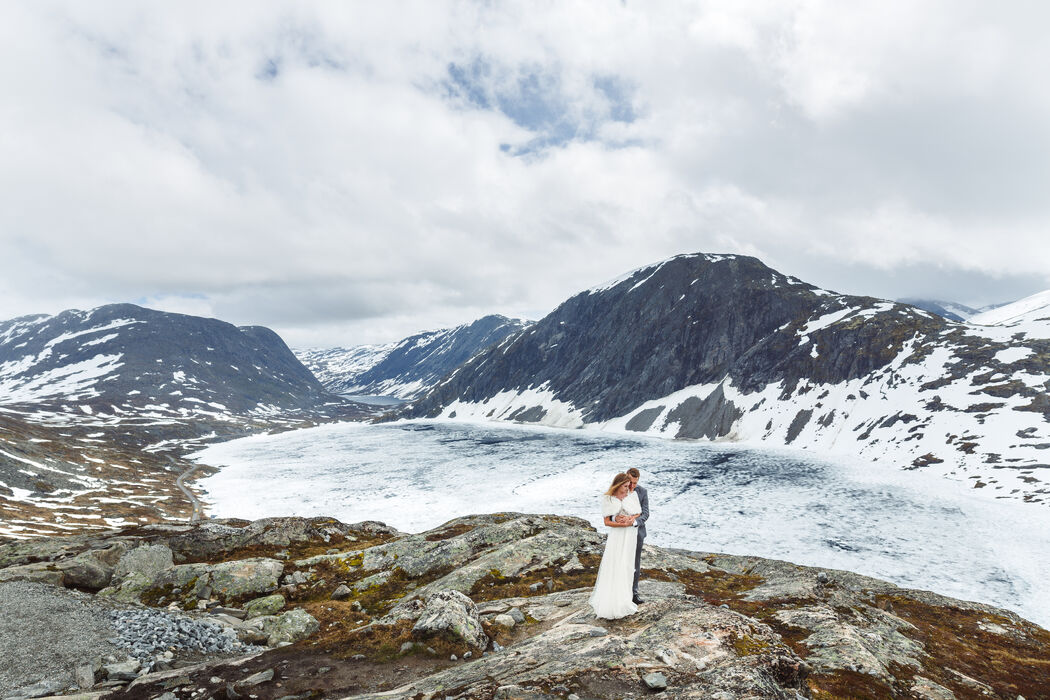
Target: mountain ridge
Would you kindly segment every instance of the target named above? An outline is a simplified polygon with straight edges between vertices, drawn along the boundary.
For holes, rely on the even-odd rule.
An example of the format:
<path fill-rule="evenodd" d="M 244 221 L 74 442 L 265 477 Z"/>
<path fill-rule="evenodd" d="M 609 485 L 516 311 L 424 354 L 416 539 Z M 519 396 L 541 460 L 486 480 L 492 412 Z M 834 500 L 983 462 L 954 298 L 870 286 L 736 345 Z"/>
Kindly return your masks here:
<path fill-rule="evenodd" d="M 534 325 L 476 356 L 398 416 L 510 420 L 565 427 L 643 432 L 666 437 L 749 440 L 856 455 L 909 468 L 932 467 L 948 476 L 1030 501 L 1047 502 L 1050 467 L 1040 449 L 1049 443 L 1047 389 L 1050 385 L 1050 341 L 1041 332 L 957 323 L 905 304 L 829 292 L 776 271 L 747 256 L 693 254 L 673 257 L 572 297 Z"/>
<path fill-rule="evenodd" d="M 338 394 L 384 395 L 407 399 L 415 398 L 431 388 L 435 383 L 475 354 L 528 326 L 530 322 L 494 314 L 454 327 L 418 333 L 389 344 L 322 350 L 298 350 L 297 355 L 319 378 L 328 390 Z"/>

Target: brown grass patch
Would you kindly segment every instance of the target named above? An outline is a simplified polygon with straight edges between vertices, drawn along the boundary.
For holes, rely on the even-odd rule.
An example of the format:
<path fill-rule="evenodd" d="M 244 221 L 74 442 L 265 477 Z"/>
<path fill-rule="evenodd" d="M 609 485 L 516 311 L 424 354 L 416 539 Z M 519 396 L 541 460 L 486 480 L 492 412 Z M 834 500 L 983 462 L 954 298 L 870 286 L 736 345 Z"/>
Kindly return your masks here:
<path fill-rule="evenodd" d="M 999 696 L 1012 698 L 1021 695 L 1030 700 L 1050 698 L 1050 632 L 1028 622 L 1016 622 L 1003 616 L 948 606 L 929 605 L 903 595 L 879 595 L 878 603 L 891 605 L 895 615 L 913 624 L 916 629 L 901 631 L 923 645 L 930 657 L 921 674 L 952 690 L 960 699 L 983 697 L 979 691 L 962 683 L 945 669 L 953 669 L 992 687 Z M 1000 634 L 987 629 L 992 624 L 1007 630 L 1007 634 Z"/>
<path fill-rule="evenodd" d="M 884 700 L 901 697 L 911 697 L 907 692 L 899 694 L 890 686 L 870 675 L 847 670 L 843 670 L 830 674 L 819 674 L 811 675 L 808 680 L 809 688 L 814 700 Z"/>
<path fill-rule="evenodd" d="M 427 541 L 440 541 L 450 539 L 462 534 L 469 532 L 475 529 L 476 525 L 465 523 L 460 523 L 437 531 L 430 534 L 424 539 Z"/>
<path fill-rule="evenodd" d="M 563 573 L 560 568 L 565 562 L 558 562 L 546 567 L 515 576 L 505 576 L 496 569 L 477 580 L 467 595 L 476 602 L 488 601 L 516 597 L 530 597 L 544 595 L 549 593 L 593 586 L 596 578 L 600 557 L 596 555 L 580 555 L 579 560 L 584 569 L 569 573 Z M 535 591 L 530 591 L 530 586 L 537 583 L 545 584 Z"/>
<path fill-rule="evenodd" d="M 431 655 L 440 658 L 447 658 L 454 654 L 461 659 L 468 651 L 477 656 L 481 652 L 472 649 L 461 640 L 439 635 L 424 637 L 413 633 L 413 621 L 403 620 L 391 625 L 372 625 L 336 636 L 330 636 L 317 640 L 322 644 L 337 658 L 350 658 L 357 655 L 362 655 L 372 662 L 387 663 L 408 655 L 421 654 Z M 412 649 L 402 654 L 401 649 L 404 643 L 413 643 Z"/>

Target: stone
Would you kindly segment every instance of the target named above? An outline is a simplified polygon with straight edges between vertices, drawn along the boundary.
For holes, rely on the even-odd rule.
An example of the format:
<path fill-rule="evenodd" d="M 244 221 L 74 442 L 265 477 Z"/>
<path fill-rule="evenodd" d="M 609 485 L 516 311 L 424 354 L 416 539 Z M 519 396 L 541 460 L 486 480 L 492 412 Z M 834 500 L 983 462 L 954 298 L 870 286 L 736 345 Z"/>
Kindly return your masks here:
<path fill-rule="evenodd" d="M 364 591 L 370 588 L 376 587 L 385 583 L 392 577 L 393 571 L 382 571 L 376 574 L 369 576 L 354 583 L 353 588 L 357 591 Z"/>
<path fill-rule="evenodd" d="M 514 627 L 516 623 L 513 617 L 508 614 L 500 614 L 493 617 L 493 622 L 496 624 L 509 629 Z"/>
<path fill-rule="evenodd" d="M 251 619 L 257 617 L 275 615 L 286 606 L 285 598 L 279 594 L 271 595 L 254 599 L 244 605 L 245 615 L 245 619 Z"/>
<path fill-rule="evenodd" d="M 225 615 L 242 620 L 246 619 L 247 615 L 245 610 L 238 608 L 233 608 L 221 606 L 218 606 L 211 609 L 210 612 L 215 615 Z"/>
<path fill-rule="evenodd" d="M 526 618 L 523 612 L 518 607 L 514 607 L 509 610 L 507 614 L 513 619 L 516 624 L 523 624 L 526 622 Z"/>
<path fill-rule="evenodd" d="M 101 552 L 89 551 L 72 558 L 58 562 L 56 566 L 63 574 L 63 585 L 67 587 L 82 589 L 95 592 L 107 587 L 111 582 L 114 571 L 114 566 L 106 562 L 108 552 Z"/>
<path fill-rule="evenodd" d="M 665 674 L 658 672 L 654 672 L 645 675 L 642 679 L 646 686 L 649 690 L 661 691 L 667 689 L 667 680 Z"/>
<path fill-rule="evenodd" d="M 145 544 L 125 552 L 120 558 L 114 568 L 112 575 L 113 581 L 119 581 L 129 574 L 134 573 L 140 574 L 150 581 L 154 579 L 162 572 L 174 566 L 172 549 L 162 544 L 151 545 Z"/>
<path fill-rule="evenodd" d="M 331 594 L 331 600 L 344 600 L 352 595 L 351 589 L 344 584 L 340 584 Z"/>
<path fill-rule="evenodd" d="M 51 564 L 39 563 L 30 564 L 10 567 L 0 570 L 0 582 L 24 580 L 29 581 L 36 581 L 52 585 L 62 586 L 64 582 L 64 575 Z"/>
<path fill-rule="evenodd" d="M 305 638 L 319 630 L 320 626 L 318 621 L 303 609 L 294 609 L 278 616 L 267 618 L 263 626 L 263 631 L 267 636 L 267 645 L 274 646 L 282 642 L 295 642 Z"/>
<path fill-rule="evenodd" d="M 270 635 L 264 630 L 268 622 L 276 620 L 276 616 L 262 616 L 241 622 L 235 629 L 238 640 L 244 643 L 251 644 L 266 644 Z"/>
<path fill-rule="evenodd" d="M 112 680 L 130 681 L 136 679 L 141 666 L 140 662 L 134 658 L 127 661 L 109 664 L 103 666 L 103 670 L 107 679 Z"/>
<path fill-rule="evenodd" d="M 275 559 L 263 558 L 251 558 L 221 563 L 210 566 L 210 584 L 214 593 L 224 599 L 236 597 L 254 593 L 259 594 L 271 593 L 277 589 L 280 576 L 284 568 L 284 563 Z"/>
<path fill-rule="evenodd" d="M 459 591 L 441 591 L 430 596 L 427 600 L 424 608 L 413 628 L 413 634 L 420 637 L 441 636 L 450 636 L 454 639 L 463 641 L 471 647 L 483 651 L 488 645 L 489 641 L 483 630 L 477 608 L 471 599 Z"/>
<path fill-rule="evenodd" d="M 253 687 L 272 680 L 275 674 L 274 669 L 269 669 L 253 674 L 233 684 L 237 690 Z"/>
<path fill-rule="evenodd" d="M 20 688 L 5 697 L 5 700 L 8 698 L 37 698 L 55 695 L 59 693 L 65 689 L 67 684 L 66 680 L 58 678 L 52 678 L 40 681 L 31 685 Z"/>
<path fill-rule="evenodd" d="M 76 667 L 74 671 L 74 676 L 77 687 L 83 690 L 89 689 L 95 685 L 95 670 L 92 664 L 81 664 Z"/>
<path fill-rule="evenodd" d="M 561 568 L 562 573 L 572 573 L 584 570 L 585 567 L 581 563 L 577 554 L 573 553 L 569 560 Z"/>
<path fill-rule="evenodd" d="M 404 642 L 401 646 L 399 652 L 401 654 L 405 654 L 412 651 L 415 647 L 415 644 L 412 642 Z"/>
<path fill-rule="evenodd" d="M 956 700 L 955 694 L 946 688 L 927 678 L 920 676 L 915 676 L 912 681 L 912 685 L 910 689 L 912 695 L 919 700 Z"/>

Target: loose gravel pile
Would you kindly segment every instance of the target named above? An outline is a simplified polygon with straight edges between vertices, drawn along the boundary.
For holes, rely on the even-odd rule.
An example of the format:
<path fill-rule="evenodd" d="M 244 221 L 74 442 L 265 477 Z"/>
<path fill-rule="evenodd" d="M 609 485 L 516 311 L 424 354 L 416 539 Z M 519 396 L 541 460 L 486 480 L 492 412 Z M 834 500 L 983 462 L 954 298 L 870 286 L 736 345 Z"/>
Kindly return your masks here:
<path fill-rule="evenodd" d="M 185 650 L 206 654 L 239 654 L 258 650 L 256 646 L 246 645 L 237 639 L 234 631 L 216 622 L 196 619 L 161 609 L 137 608 L 111 610 L 109 616 L 117 636 L 109 640 L 126 651 L 146 667 L 151 668 L 155 665 L 156 657 L 167 651 Z"/>
<path fill-rule="evenodd" d="M 16 689 L 43 681 L 51 681 L 57 690 L 73 682 L 71 670 L 78 664 L 87 663 L 98 657 L 119 652 L 108 640 L 114 634 L 107 612 L 109 607 L 100 605 L 92 596 L 36 582 L 17 581 L 0 583 L 0 697 L 6 697 Z"/>

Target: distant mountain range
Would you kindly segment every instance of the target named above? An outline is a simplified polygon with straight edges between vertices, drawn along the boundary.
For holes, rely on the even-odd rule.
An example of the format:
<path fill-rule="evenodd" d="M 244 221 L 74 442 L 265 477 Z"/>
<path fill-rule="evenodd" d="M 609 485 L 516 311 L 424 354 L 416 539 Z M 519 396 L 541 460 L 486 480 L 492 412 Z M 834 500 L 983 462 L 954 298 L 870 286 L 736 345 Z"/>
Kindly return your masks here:
<path fill-rule="evenodd" d="M 1010 326 L 955 323 L 910 305 L 832 293 L 783 274 L 745 256 L 696 254 L 674 257 L 572 297 L 539 322 L 471 359 L 403 412 L 406 417 L 478 418 L 645 433 L 669 437 L 753 441 L 862 456 L 908 468 L 932 468 L 1008 496 L 1048 502 L 1050 430 L 1050 337 L 1036 302 Z"/>
<path fill-rule="evenodd" d="M 390 416 L 509 421 L 690 439 L 736 440 L 863 457 L 907 469 L 929 469 L 1003 497 L 1050 503 L 1050 291 L 974 315 L 964 324 L 907 304 L 832 293 L 778 272 L 747 256 L 694 254 L 674 257 L 572 297 L 536 324 L 492 315 L 465 326 L 419 334 L 385 346 L 294 353 L 269 329 L 121 305 L 0 321 L 0 535 L 28 536 L 189 516 L 189 504 L 175 480 L 194 465 L 184 455 L 206 443 L 266 431 L 293 429 L 327 421 L 372 419 L 384 410 L 350 402 L 337 394 L 379 394 L 415 400 Z"/>
<path fill-rule="evenodd" d="M 422 395 L 441 379 L 479 352 L 528 327 L 531 322 L 490 314 L 470 324 L 413 335 L 396 343 L 318 350 L 297 350 L 296 354 L 330 392 L 353 395 L 381 395 L 409 399 Z"/>

